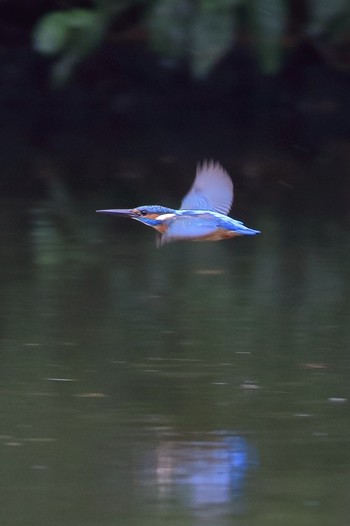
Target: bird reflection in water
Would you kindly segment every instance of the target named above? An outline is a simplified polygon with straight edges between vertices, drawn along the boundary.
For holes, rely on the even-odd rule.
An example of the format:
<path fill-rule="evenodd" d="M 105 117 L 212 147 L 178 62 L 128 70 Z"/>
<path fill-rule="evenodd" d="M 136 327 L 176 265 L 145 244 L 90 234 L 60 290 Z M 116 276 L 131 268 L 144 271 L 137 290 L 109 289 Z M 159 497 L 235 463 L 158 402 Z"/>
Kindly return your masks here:
<path fill-rule="evenodd" d="M 243 514 L 246 510 L 246 488 L 250 473 L 259 466 L 258 455 L 255 447 L 249 443 L 247 439 L 239 436 L 228 436 L 195 441 L 182 440 L 178 441 L 162 441 L 155 451 L 155 464 L 153 469 L 158 500 L 165 506 L 174 500 L 179 504 L 188 508 L 196 515 L 205 514 L 213 519 L 224 514 Z M 148 482 L 150 473 L 148 472 Z"/>

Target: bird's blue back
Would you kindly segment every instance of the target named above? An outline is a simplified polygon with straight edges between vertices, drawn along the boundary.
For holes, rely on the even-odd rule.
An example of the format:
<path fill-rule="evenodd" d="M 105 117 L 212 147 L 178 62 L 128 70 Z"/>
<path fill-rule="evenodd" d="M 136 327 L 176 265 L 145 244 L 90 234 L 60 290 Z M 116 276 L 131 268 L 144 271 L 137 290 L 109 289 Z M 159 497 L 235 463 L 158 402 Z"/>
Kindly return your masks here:
<path fill-rule="evenodd" d="M 221 213 L 204 210 L 178 210 L 173 217 L 166 218 L 164 221 L 168 227 L 163 237 L 165 243 L 169 242 L 176 239 L 191 239 L 212 236 L 218 231 L 228 231 L 240 235 L 254 235 L 261 232 L 245 227 L 242 222 L 231 218 Z"/>

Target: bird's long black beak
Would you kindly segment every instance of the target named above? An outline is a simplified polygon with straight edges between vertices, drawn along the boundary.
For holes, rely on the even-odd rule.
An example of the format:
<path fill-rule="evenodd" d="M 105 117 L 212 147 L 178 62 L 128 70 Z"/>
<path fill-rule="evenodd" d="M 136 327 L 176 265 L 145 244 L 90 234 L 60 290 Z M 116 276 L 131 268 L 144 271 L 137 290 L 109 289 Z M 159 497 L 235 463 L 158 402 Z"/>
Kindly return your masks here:
<path fill-rule="evenodd" d="M 128 217 L 135 217 L 135 213 L 134 213 L 133 209 L 107 209 L 103 210 L 96 210 L 97 213 L 111 214 L 116 215 Z"/>

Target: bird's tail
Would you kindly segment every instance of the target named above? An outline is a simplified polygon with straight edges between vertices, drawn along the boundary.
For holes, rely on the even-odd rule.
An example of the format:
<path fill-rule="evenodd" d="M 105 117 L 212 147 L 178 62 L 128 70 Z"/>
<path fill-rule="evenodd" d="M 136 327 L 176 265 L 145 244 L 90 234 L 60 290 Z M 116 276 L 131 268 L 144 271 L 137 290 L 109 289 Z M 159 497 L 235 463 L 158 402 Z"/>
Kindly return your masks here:
<path fill-rule="evenodd" d="M 251 229 L 247 227 L 242 223 L 239 223 L 235 225 L 235 226 L 232 230 L 236 233 L 240 235 L 253 235 L 260 234 L 261 232 L 257 230 Z"/>
<path fill-rule="evenodd" d="M 244 235 L 254 235 L 259 234 L 262 232 L 257 230 L 256 230 L 245 227 L 244 227 L 241 232 Z"/>
<path fill-rule="evenodd" d="M 242 221 L 239 221 L 235 219 L 230 218 L 226 218 L 229 220 L 229 224 L 225 223 L 224 227 L 228 228 L 228 230 L 230 230 L 236 235 L 254 235 L 262 233 L 258 230 L 253 229 L 246 227 Z"/>

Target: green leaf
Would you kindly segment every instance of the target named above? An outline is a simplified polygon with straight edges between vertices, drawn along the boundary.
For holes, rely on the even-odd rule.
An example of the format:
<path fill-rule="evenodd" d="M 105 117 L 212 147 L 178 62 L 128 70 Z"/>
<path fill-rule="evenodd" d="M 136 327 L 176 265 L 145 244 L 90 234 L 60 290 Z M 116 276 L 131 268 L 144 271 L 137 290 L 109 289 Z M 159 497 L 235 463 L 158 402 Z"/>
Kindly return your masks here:
<path fill-rule="evenodd" d="M 67 20 L 67 25 L 72 28 L 87 29 L 92 27 L 96 21 L 98 15 L 96 11 L 91 10 L 87 9 L 73 9 L 65 12 Z"/>
<path fill-rule="evenodd" d="M 51 72 L 51 83 L 54 88 L 59 88 L 65 85 L 71 78 L 75 68 L 80 61 L 81 57 L 73 51 L 67 51 L 53 64 Z"/>
<path fill-rule="evenodd" d="M 58 55 L 59 57 L 52 69 L 52 82 L 55 87 L 61 86 L 69 80 L 77 64 L 96 48 L 102 40 L 105 33 L 108 21 L 107 13 L 84 9 L 74 9 L 62 12 L 53 12 L 46 15 L 41 19 L 34 30 L 33 37 L 33 45 L 36 50 L 44 54 L 51 55 Z"/>
<path fill-rule="evenodd" d="M 160 0 L 154 3 L 148 14 L 146 24 L 150 33 L 150 39 L 152 48 L 161 54 L 171 57 L 177 58 L 184 57 L 188 50 L 190 31 L 192 21 L 193 7 L 193 2 L 190 0 Z"/>
<path fill-rule="evenodd" d="M 282 53 L 281 42 L 286 23 L 287 15 L 287 11 L 286 0 L 264 0 L 264 2 L 260 2 L 256 0 L 252 0 L 249 4 L 249 8 L 252 12 L 253 26 L 256 44 L 256 48 L 262 71 L 266 74 L 275 74 L 279 69 L 281 63 Z"/>
<path fill-rule="evenodd" d="M 62 12 L 52 12 L 42 17 L 37 24 L 34 29 L 32 37 L 33 39 L 33 46 L 35 50 L 43 54 L 51 55 L 60 53 L 64 48 L 67 36 L 67 30 L 66 13 Z"/>
<path fill-rule="evenodd" d="M 310 5 L 312 16 L 312 20 L 308 29 L 311 35 L 315 35 L 325 31 L 329 25 L 336 19 L 345 17 L 349 14 L 349 0 L 310 0 Z"/>
<path fill-rule="evenodd" d="M 94 45 L 100 37 L 104 28 L 104 17 L 99 13 L 95 11 L 86 9 L 75 9 L 62 12 L 53 12 L 43 16 L 39 21 L 33 32 L 33 48 L 44 54 L 52 55 L 61 53 L 69 47 L 82 44 L 89 44 Z"/>
<path fill-rule="evenodd" d="M 231 12 L 233 6 L 237 4 L 239 0 L 202 0 L 198 2 L 191 0 L 157 0 L 149 12 L 147 23 L 150 33 L 151 44 L 154 50 L 163 55 L 174 58 L 183 58 L 188 59 L 194 76 L 201 78 L 206 76 L 210 70 L 228 49 L 232 41 L 234 29 L 234 22 Z"/>
<path fill-rule="evenodd" d="M 212 68 L 222 57 L 232 44 L 235 26 L 233 17 L 227 7 L 220 9 L 205 8 L 201 10 L 195 19 L 194 23 L 191 49 L 192 69 L 195 77 L 202 78 L 206 76 Z M 220 2 L 226 4 L 229 2 Z"/>

